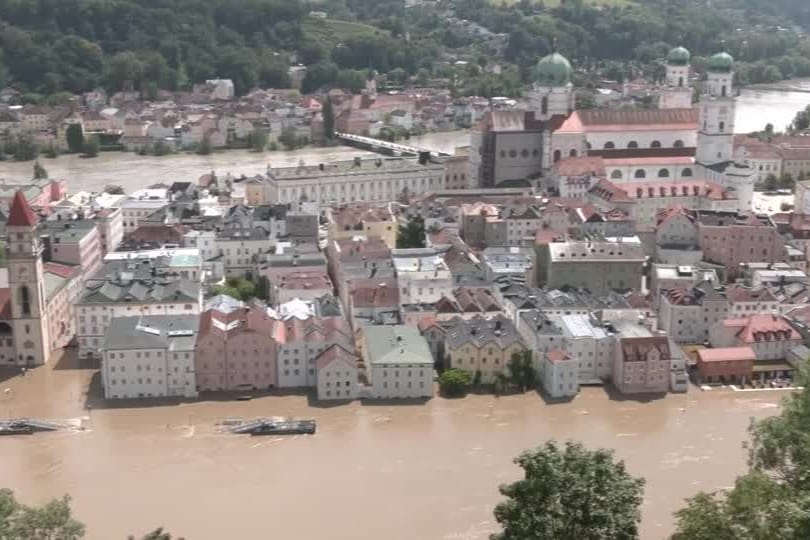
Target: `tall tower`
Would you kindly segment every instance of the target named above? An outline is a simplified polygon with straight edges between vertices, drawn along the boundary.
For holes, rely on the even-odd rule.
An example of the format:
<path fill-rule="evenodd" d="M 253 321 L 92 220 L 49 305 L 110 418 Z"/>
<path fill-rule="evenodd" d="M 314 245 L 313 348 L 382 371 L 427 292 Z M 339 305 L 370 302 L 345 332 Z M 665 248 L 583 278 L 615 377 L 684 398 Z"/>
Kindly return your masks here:
<path fill-rule="evenodd" d="M 747 165 L 734 162 L 733 149 L 735 110 L 733 58 L 727 53 L 721 52 L 711 57 L 707 64 L 707 78 L 700 100 L 700 112 L 696 154 L 696 162 L 705 178 L 720 183 L 737 198 L 739 211 L 747 211 L 751 209 L 755 178 L 755 171 Z"/>
<path fill-rule="evenodd" d="M 690 54 L 688 50 L 682 47 L 676 47 L 670 51 L 667 57 L 666 70 L 666 80 L 665 85 L 660 94 L 659 105 L 659 109 L 690 108 L 692 105 L 692 91 L 689 84 L 690 64 Z"/>
<path fill-rule="evenodd" d="M 22 192 L 17 190 L 11 204 L 7 224 L 7 254 L 9 270 L 9 283 L 11 302 L 11 321 L 17 365 L 31 366 L 43 364 L 48 360 L 50 345 L 46 315 L 46 300 L 43 281 L 42 247 L 36 232 L 38 220 Z"/>
<path fill-rule="evenodd" d="M 534 76 L 535 80 L 531 90 L 528 94 L 536 120 L 546 121 L 556 115 L 568 116 L 574 110 L 574 98 L 573 85 L 571 81 L 572 68 L 568 60 L 561 54 L 554 52 L 539 60 L 535 68 Z"/>
<path fill-rule="evenodd" d="M 700 101 L 700 113 L 696 159 L 698 163 L 707 166 L 730 162 L 733 158 L 733 142 L 735 107 L 735 101 L 733 95 L 733 59 L 728 53 L 722 52 L 711 57 L 707 64 L 708 75 Z"/>

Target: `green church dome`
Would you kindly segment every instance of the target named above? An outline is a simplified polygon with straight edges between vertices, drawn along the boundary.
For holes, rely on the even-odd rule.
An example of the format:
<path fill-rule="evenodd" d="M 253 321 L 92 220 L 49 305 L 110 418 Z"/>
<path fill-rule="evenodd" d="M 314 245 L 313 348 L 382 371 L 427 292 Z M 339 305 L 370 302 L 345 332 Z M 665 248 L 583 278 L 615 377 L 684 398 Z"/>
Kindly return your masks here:
<path fill-rule="evenodd" d="M 675 48 L 674 48 L 668 53 L 667 58 L 667 63 L 673 65 L 685 65 L 689 63 L 691 57 L 690 52 L 685 48 L 680 46 Z"/>
<path fill-rule="evenodd" d="M 556 52 L 544 57 L 538 61 L 535 70 L 535 80 L 539 85 L 550 86 L 564 86 L 570 82 L 572 70 L 570 63 L 564 56 Z"/>
<path fill-rule="evenodd" d="M 734 62 L 733 57 L 729 54 L 725 52 L 721 52 L 716 54 L 709 58 L 707 66 L 709 71 L 720 72 L 728 72 L 732 71 Z"/>

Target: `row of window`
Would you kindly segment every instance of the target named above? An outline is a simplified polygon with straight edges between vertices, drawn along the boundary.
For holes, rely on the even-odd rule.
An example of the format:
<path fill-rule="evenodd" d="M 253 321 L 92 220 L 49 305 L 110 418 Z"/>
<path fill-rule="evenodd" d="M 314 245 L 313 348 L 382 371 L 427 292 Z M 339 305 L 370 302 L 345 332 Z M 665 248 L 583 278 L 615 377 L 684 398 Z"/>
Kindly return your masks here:
<path fill-rule="evenodd" d="M 637 169 L 634 173 L 634 178 L 639 179 L 643 179 L 647 177 L 647 172 L 643 169 Z M 670 171 L 666 168 L 661 168 L 656 175 L 660 178 L 670 178 Z M 623 178 L 623 172 L 618 169 L 614 169 L 610 175 L 611 179 L 619 179 Z M 681 172 L 681 177 L 693 177 L 693 172 L 691 168 L 684 168 Z M 687 186 L 683 186 L 682 190 L 687 190 Z M 692 189 L 697 190 L 697 185 Z"/>
<path fill-rule="evenodd" d="M 603 144 L 603 149 L 614 149 L 617 147 L 613 141 L 608 141 Z M 639 144 L 635 141 L 628 141 L 626 148 L 631 149 L 639 149 Z M 657 140 L 653 140 L 650 144 L 649 148 L 661 148 L 662 146 L 661 142 Z M 679 140 L 674 141 L 673 146 L 675 148 L 682 148 L 685 146 L 684 141 L 679 139 Z M 720 131 L 723 131 L 724 124 L 721 121 L 720 126 Z"/>

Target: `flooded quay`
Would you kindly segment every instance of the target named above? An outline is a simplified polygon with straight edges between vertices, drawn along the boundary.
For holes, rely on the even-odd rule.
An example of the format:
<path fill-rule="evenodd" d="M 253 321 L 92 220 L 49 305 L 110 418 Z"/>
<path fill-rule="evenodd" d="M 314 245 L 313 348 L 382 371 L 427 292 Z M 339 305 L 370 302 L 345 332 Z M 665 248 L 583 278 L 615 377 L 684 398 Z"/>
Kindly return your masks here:
<path fill-rule="evenodd" d="M 242 538 L 437 540 L 482 540 L 498 528 L 491 511 L 500 498 L 497 486 L 520 475 L 512 460 L 518 453 L 552 438 L 580 440 L 588 446 L 613 448 L 632 474 L 646 478 L 642 539 L 665 539 L 673 527 L 672 513 L 688 495 L 729 486 L 746 465 L 742 446 L 750 420 L 777 413 L 784 392 L 699 391 L 647 401 L 617 399 L 601 388 L 586 388 L 573 402 L 550 405 L 535 393 L 502 397 L 477 395 L 458 400 L 435 398 L 424 403 L 319 405 L 304 395 L 258 396 L 250 401 L 219 399 L 170 404 L 108 404 L 97 398 L 98 376 L 95 370 L 74 368 L 68 358 L 21 376 L 0 375 L 0 417 L 83 418 L 89 429 L 0 438 L 0 485 L 13 489 L 23 502 L 40 503 L 68 492 L 77 518 L 87 524 L 89 540 L 123 539 L 161 525 L 190 540 Z M 249 418 L 276 415 L 317 419 L 316 436 L 250 437 L 218 432 L 216 423 L 226 418 Z"/>

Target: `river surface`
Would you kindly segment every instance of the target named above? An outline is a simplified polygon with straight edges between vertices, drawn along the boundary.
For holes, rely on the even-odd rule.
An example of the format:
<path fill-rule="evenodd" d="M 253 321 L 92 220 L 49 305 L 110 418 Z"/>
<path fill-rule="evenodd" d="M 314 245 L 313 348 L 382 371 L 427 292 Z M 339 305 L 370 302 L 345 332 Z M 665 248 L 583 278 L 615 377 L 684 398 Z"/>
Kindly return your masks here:
<path fill-rule="evenodd" d="M 174 181 L 196 181 L 201 175 L 214 171 L 219 175 L 254 175 L 265 171 L 268 166 L 292 166 L 304 161 L 307 165 L 341 159 L 350 159 L 356 156 L 369 157 L 376 155 L 349 147 L 315 148 L 311 147 L 289 152 L 284 151 L 256 153 L 245 150 L 222 151 L 206 156 L 184 153 L 160 157 L 140 156 L 134 153 L 108 152 L 92 159 L 84 159 L 74 155 L 65 155 L 55 159 L 41 159 L 51 176 L 68 179 L 70 191 L 99 191 L 109 184 L 120 185 L 130 192 L 159 182 L 170 183 Z M 809 92 L 744 89 L 738 99 L 736 118 L 736 132 L 743 133 L 763 129 L 767 123 L 772 123 L 776 130 L 783 130 L 792 120 L 796 112 L 810 103 L 810 79 L 781 82 L 787 88 L 805 89 Z M 469 145 L 469 131 L 454 131 L 439 133 L 433 133 L 411 139 L 407 144 L 450 153 L 457 147 Z M 0 167 L 0 179 L 21 180 L 31 179 L 32 163 L 1 162 Z"/>
<path fill-rule="evenodd" d="M 90 430 L 7 437 L 0 439 L 0 486 L 12 488 L 23 502 L 34 504 L 70 493 L 75 516 L 87 525 L 89 540 L 118 540 L 162 525 L 189 540 L 248 538 L 391 540 L 483 540 L 498 527 L 491 514 L 500 497 L 497 487 L 520 476 L 512 459 L 522 451 L 551 439 L 583 441 L 587 446 L 613 448 L 633 475 L 646 477 L 641 539 L 665 539 L 673 527 L 672 512 L 682 506 L 683 499 L 700 491 L 729 487 L 745 467 L 744 441 L 749 420 L 777 413 L 783 391 L 740 392 L 690 389 L 690 393 L 646 402 L 612 398 L 602 388 L 587 388 L 571 403 L 549 405 L 534 393 L 508 397 L 472 396 L 459 400 L 434 399 L 422 404 L 350 404 L 317 407 L 302 395 L 268 396 L 246 401 L 217 400 L 178 404 L 111 407 L 87 396 L 88 384 L 98 385 L 94 369 L 68 369 L 66 359 L 54 369 L 42 367 L 24 377 L 0 378 L 0 417 L 86 418 Z M 250 437 L 217 432 L 215 423 L 226 418 L 270 415 L 317 419 L 316 436 Z"/>

